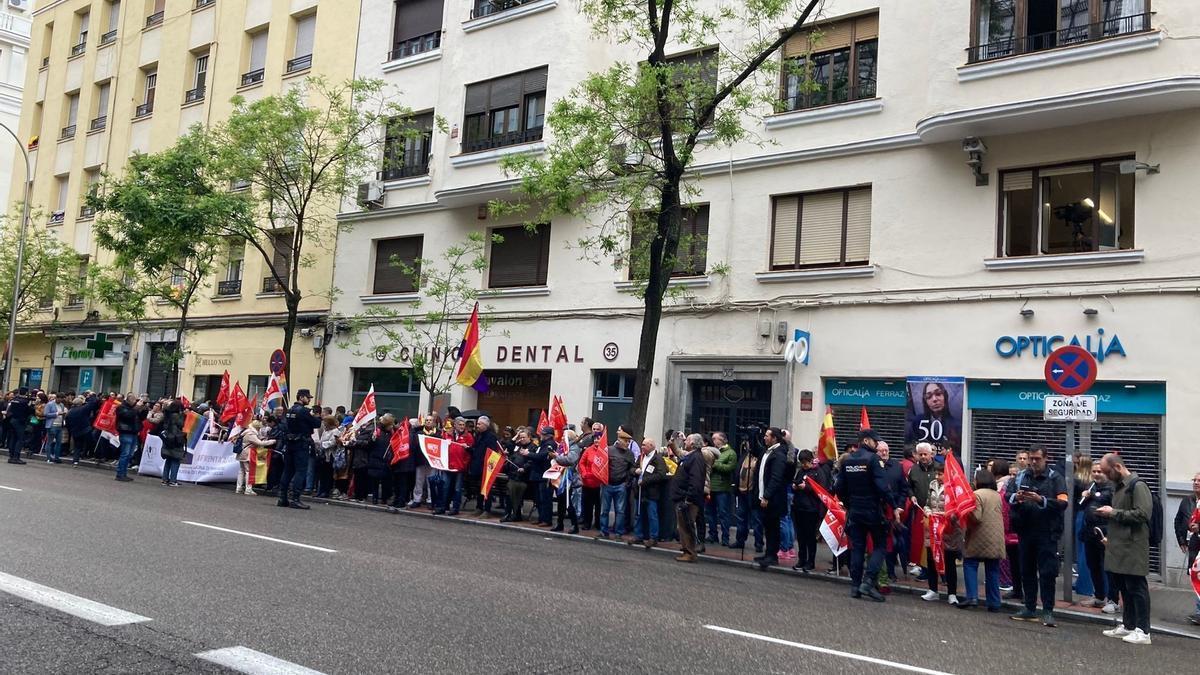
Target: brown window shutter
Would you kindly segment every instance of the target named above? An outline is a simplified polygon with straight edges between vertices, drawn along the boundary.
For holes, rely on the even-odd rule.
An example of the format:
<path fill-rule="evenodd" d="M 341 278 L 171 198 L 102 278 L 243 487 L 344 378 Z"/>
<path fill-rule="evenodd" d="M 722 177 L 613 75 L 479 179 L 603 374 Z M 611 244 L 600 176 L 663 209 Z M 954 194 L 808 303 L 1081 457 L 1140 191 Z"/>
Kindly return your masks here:
<path fill-rule="evenodd" d="M 703 275 L 706 270 L 706 263 L 707 243 L 709 228 L 709 205 L 705 204 L 689 207 L 685 212 L 687 220 L 684 229 L 684 234 L 688 238 L 686 250 L 681 246 L 679 258 L 675 271 L 676 275 L 691 276 Z"/>
<path fill-rule="evenodd" d="M 464 110 L 466 116 L 488 112 L 488 107 L 489 93 L 491 86 L 491 82 L 481 82 L 474 84 L 468 85 L 466 89 L 465 105 Z"/>
<path fill-rule="evenodd" d="M 772 269 L 790 268 L 796 265 L 798 231 L 799 227 L 799 197 L 795 196 L 775 197 L 774 203 L 773 224 L 773 236 L 771 256 L 771 265 Z"/>
<path fill-rule="evenodd" d="M 879 38 L 879 18 L 878 14 L 869 14 L 869 15 L 858 17 L 855 21 L 855 33 L 854 38 L 856 42 Z"/>
<path fill-rule="evenodd" d="M 547 86 L 548 68 L 544 67 L 523 73 L 522 93 L 526 95 L 534 93 L 544 92 Z"/>
<path fill-rule="evenodd" d="M 517 106 L 521 103 L 523 74 L 515 74 L 492 81 L 488 106 L 488 111 L 494 111 L 500 109 Z"/>
<path fill-rule="evenodd" d="M 419 277 L 420 271 L 419 262 L 422 252 L 423 237 L 417 236 L 380 240 L 376 242 L 373 294 L 402 293 L 410 293 L 416 290 L 413 276 Z M 406 274 L 403 268 L 393 263 L 392 260 L 399 260 L 415 267 L 415 275 Z"/>
<path fill-rule="evenodd" d="M 797 33 L 784 44 L 784 57 L 802 56 L 808 53 L 818 53 L 845 48 L 850 46 L 854 37 L 855 20 L 850 19 L 821 24 Z"/>
<path fill-rule="evenodd" d="M 277 274 L 287 280 L 290 269 L 291 249 L 292 232 L 278 232 L 272 234 L 273 255 L 272 268 Z"/>
<path fill-rule="evenodd" d="M 868 262 L 870 255 L 871 216 L 872 200 L 872 189 L 851 190 L 848 194 L 846 226 L 845 263 L 855 263 Z"/>
<path fill-rule="evenodd" d="M 398 0 L 395 4 L 395 22 L 393 40 L 395 44 L 441 30 L 443 19 L 443 6 L 444 0 Z"/>
<path fill-rule="evenodd" d="M 803 266 L 839 263 L 841 259 L 842 227 L 845 191 L 804 195 L 801 208 L 803 227 L 801 234 L 799 265 Z"/>
<path fill-rule="evenodd" d="M 550 224 L 540 224 L 536 232 L 529 232 L 523 225 L 496 229 L 492 233 L 503 237 L 504 242 L 499 243 L 492 242 L 489 266 L 489 288 L 505 288 L 546 285 L 547 275 L 550 229 Z"/>

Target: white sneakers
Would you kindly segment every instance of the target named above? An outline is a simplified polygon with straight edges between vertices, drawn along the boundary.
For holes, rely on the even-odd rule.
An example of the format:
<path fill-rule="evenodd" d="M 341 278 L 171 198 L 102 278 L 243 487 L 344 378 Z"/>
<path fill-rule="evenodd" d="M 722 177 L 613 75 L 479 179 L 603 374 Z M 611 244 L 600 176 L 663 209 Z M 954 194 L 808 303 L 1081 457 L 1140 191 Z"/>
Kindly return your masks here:
<path fill-rule="evenodd" d="M 936 601 L 940 598 L 938 592 L 934 591 L 928 591 L 922 595 L 921 599 L 925 601 Z"/>
<path fill-rule="evenodd" d="M 1150 645 L 1152 644 L 1150 635 L 1139 628 L 1131 631 L 1119 624 L 1112 629 L 1103 631 L 1103 635 L 1109 637 L 1122 639 L 1126 643 L 1141 645 Z"/>
<path fill-rule="evenodd" d="M 247 496 L 255 496 L 258 494 L 249 488 L 246 488 L 243 494 Z"/>
<path fill-rule="evenodd" d="M 1101 611 L 1106 614 L 1116 614 L 1119 610 L 1119 606 L 1115 602 L 1109 601 L 1104 606 Z"/>
<path fill-rule="evenodd" d="M 1114 638 L 1124 638 L 1127 636 L 1133 633 L 1127 629 L 1123 625 L 1119 624 L 1114 628 L 1103 631 L 1103 635 Z"/>
<path fill-rule="evenodd" d="M 908 572 L 909 576 L 917 576 L 923 571 L 922 567 L 914 563 L 910 563 L 908 568 Z"/>
<path fill-rule="evenodd" d="M 950 594 L 948 597 L 948 604 L 953 605 L 951 606 L 956 606 L 960 604 L 958 599 L 955 594 Z"/>

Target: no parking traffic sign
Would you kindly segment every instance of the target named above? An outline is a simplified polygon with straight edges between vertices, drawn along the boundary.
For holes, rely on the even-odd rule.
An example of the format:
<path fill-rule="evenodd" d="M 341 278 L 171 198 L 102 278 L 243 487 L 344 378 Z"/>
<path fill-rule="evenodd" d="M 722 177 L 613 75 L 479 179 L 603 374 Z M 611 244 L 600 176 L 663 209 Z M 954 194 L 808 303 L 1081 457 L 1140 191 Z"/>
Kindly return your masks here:
<path fill-rule="evenodd" d="M 1098 368 L 1095 358 L 1084 348 L 1074 345 L 1058 348 L 1047 357 L 1044 374 L 1047 384 L 1055 393 L 1065 396 L 1077 396 L 1085 393 L 1096 381 Z"/>

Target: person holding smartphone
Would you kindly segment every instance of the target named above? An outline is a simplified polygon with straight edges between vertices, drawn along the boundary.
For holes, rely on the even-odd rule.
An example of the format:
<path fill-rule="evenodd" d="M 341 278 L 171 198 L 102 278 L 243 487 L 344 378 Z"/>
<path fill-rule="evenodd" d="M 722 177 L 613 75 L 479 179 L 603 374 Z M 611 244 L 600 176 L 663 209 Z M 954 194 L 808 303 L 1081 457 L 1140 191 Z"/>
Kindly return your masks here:
<path fill-rule="evenodd" d="M 1068 496 L 1063 474 L 1048 465 L 1046 449 L 1034 446 L 1028 453 L 1028 468 L 1018 474 L 1008 497 L 1011 506 L 1010 520 L 1017 534 L 1022 574 L 1021 583 L 1025 606 L 1023 610 L 1010 618 L 1020 621 L 1041 622 L 1048 628 L 1056 625 L 1053 613 L 1057 578 L 1059 569 L 1058 549 L 1063 530 L 1063 522 Z M 1036 609 L 1040 591 L 1042 610 L 1040 616 Z"/>
<path fill-rule="evenodd" d="M 1118 611 L 1117 595 L 1111 585 L 1104 570 L 1105 548 L 1103 541 L 1106 537 L 1108 521 L 1095 512 L 1103 506 L 1112 506 L 1113 487 L 1097 463 L 1091 466 L 1089 484 L 1085 484 L 1078 506 L 1084 515 L 1084 524 L 1080 537 L 1083 541 L 1086 566 L 1090 574 L 1094 590 L 1094 598 L 1091 604 L 1107 614 L 1114 614 Z"/>

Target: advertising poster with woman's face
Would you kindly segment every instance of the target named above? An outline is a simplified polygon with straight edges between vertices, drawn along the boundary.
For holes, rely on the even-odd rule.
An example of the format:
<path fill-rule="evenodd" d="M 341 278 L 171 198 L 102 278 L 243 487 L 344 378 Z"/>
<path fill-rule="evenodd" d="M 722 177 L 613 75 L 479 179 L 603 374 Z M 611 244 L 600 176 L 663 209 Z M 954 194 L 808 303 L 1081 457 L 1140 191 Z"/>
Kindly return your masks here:
<path fill-rule="evenodd" d="M 962 446 L 962 425 L 964 402 L 965 379 L 960 377 L 910 377 L 907 381 L 907 426 L 906 443 L 928 442 L 940 448 L 951 448 L 958 452 Z"/>

